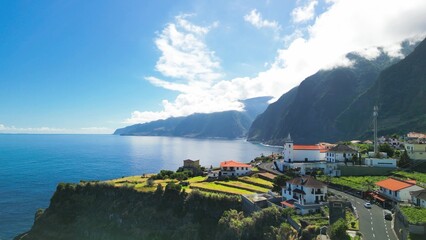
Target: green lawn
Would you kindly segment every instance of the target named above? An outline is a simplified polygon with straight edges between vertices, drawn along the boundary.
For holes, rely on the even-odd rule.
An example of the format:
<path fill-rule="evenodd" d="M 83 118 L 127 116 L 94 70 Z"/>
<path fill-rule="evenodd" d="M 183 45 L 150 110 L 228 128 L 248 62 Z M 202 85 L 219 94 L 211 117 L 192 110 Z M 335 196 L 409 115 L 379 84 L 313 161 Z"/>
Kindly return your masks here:
<path fill-rule="evenodd" d="M 393 171 L 395 172 L 391 172 L 397 176 L 401 176 L 406 178 L 415 179 L 415 180 L 424 183 L 422 184 L 426 184 L 426 173 L 414 172 L 397 171 Z"/>
<path fill-rule="evenodd" d="M 327 226 L 329 223 L 328 219 L 327 219 L 320 213 L 312 213 L 314 214 L 300 215 L 293 215 L 292 218 L 298 223 L 300 223 L 300 219 L 309 223 L 309 225 L 314 225 L 319 227 L 323 226 Z"/>
<path fill-rule="evenodd" d="M 363 191 L 367 190 L 367 186 L 366 183 L 367 181 L 371 181 L 374 183 L 385 179 L 389 177 L 385 176 L 342 176 L 340 177 L 334 177 L 330 178 L 330 182 L 334 184 L 337 184 L 345 186 L 350 187 L 357 190 Z M 322 181 L 326 181 L 326 177 L 325 176 L 318 177 L 318 179 Z"/>
<path fill-rule="evenodd" d="M 104 182 L 116 184 L 125 183 L 132 183 L 134 184 L 146 182 L 146 181 L 148 178 L 149 177 L 144 177 L 140 175 L 136 175 L 138 176 L 129 176 L 121 178 L 109 180 Z"/>
<path fill-rule="evenodd" d="M 426 223 L 426 208 L 413 207 L 409 206 L 401 206 L 400 209 L 403 214 L 407 219 L 409 222 L 413 224 Z"/>
<path fill-rule="evenodd" d="M 183 180 L 188 182 L 191 183 L 201 182 L 207 179 L 207 177 L 201 176 L 196 176 L 198 177 L 194 177 L 187 179 L 189 180 Z"/>
<path fill-rule="evenodd" d="M 238 188 L 254 192 L 264 193 L 269 191 L 270 189 L 246 183 L 239 181 L 221 181 L 216 183 L 227 186 L 232 187 Z"/>
<path fill-rule="evenodd" d="M 194 188 L 202 190 L 206 190 L 206 191 L 210 190 L 219 192 L 224 193 L 237 194 L 235 195 L 242 194 L 253 194 L 254 192 L 249 191 L 223 185 L 217 184 L 214 182 L 201 182 L 197 183 L 193 183 L 191 184 L 191 188 Z"/>
<path fill-rule="evenodd" d="M 272 182 L 262 179 L 256 176 L 246 176 L 238 178 L 238 180 L 251 183 L 260 185 L 266 187 L 272 188 L 273 186 Z"/>
<path fill-rule="evenodd" d="M 223 185 L 217 184 L 214 182 L 204 182 L 207 178 L 202 176 L 198 176 L 196 177 L 190 178 L 186 181 L 190 183 L 190 187 L 183 187 L 187 193 L 191 191 L 191 187 L 206 191 L 215 191 L 227 194 L 251 194 L 257 192 L 266 192 L 270 189 L 251 184 L 238 181 L 230 181 L 226 182 L 222 181 Z M 152 192 L 156 190 L 158 184 L 161 184 L 164 188 L 169 182 L 173 181 L 178 182 L 177 180 L 171 179 L 164 179 L 154 180 L 152 186 L 148 186 L 147 181 L 150 176 L 142 176 L 131 176 L 110 180 L 104 182 L 112 185 L 116 187 L 128 187 L 133 188 L 138 191 L 145 192 Z M 271 183 L 256 177 L 250 177 L 246 176 L 245 178 L 249 181 L 266 184 Z"/>
<path fill-rule="evenodd" d="M 346 209 L 345 217 L 346 219 L 346 223 L 349 230 L 354 230 L 358 231 L 359 229 L 359 222 L 356 218 L 354 214 L 348 209 Z M 352 225 L 352 222 L 354 222 L 354 225 Z"/>

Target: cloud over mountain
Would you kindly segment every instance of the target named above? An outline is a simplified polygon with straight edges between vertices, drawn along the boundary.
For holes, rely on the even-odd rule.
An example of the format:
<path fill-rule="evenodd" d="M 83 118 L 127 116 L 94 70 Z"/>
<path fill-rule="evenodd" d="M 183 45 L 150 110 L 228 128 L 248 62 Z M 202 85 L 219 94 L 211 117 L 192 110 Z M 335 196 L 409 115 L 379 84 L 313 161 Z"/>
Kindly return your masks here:
<path fill-rule="evenodd" d="M 193 23 L 190 15 L 178 15 L 172 23 L 167 24 L 155 40 L 155 44 L 162 54 L 156 64 L 156 69 L 161 76 L 147 76 L 146 80 L 158 87 L 180 92 L 174 101 L 162 100 L 163 111 L 134 111 L 125 123 L 136 123 L 187 115 L 197 112 L 205 113 L 229 110 L 241 110 L 243 106 L 237 100 L 269 95 L 277 98 L 298 84 L 304 79 L 321 69 L 339 66 L 350 66 L 351 62 L 345 58 L 345 53 L 357 51 L 362 55 L 372 58 L 377 54 L 377 47 L 381 46 L 389 56 L 400 57 L 400 43 L 406 39 L 419 40 L 426 34 L 426 2 L 422 0 L 403 1 L 395 0 L 328 0 L 320 13 L 314 14 L 319 1 L 309 1 L 297 6 L 290 12 L 292 19 L 290 23 L 282 23 L 265 19 L 259 11 L 255 9 L 242 16 L 242 20 L 259 28 L 276 28 L 280 26 L 295 24 L 292 31 L 283 33 L 282 39 L 291 39 L 290 43 L 283 40 L 282 46 L 278 49 L 274 60 L 267 69 L 253 76 L 244 76 L 228 79 L 221 65 L 220 56 L 216 56 L 215 52 L 206 45 L 205 37 L 215 35 L 212 29 L 220 30 L 222 24 L 214 23 L 204 26 Z"/>

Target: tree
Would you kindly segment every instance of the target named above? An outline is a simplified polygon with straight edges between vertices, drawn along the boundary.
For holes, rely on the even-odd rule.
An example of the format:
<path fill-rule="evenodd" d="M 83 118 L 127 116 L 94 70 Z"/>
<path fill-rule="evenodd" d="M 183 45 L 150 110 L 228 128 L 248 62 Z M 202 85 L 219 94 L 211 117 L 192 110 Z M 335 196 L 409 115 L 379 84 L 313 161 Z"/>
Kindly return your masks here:
<path fill-rule="evenodd" d="M 174 182 L 169 182 L 166 186 L 164 192 L 163 197 L 164 195 L 164 199 L 166 199 L 171 200 L 169 199 L 175 200 L 179 198 L 181 189 L 182 188 L 181 185 L 177 184 Z"/>
<path fill-rule="evenodd" d="M 218 226 L 220 231 L 217 232 L 216 239 L 239 239 L 241 236 L 243 228 L 243 222 L 244 216 L 243 212 L 239 212 L 234 209 L 230 209 L 232 210 L 225 211 L 220 219 L 218 223 Z"/>
<path fill-rule="evenodd" d="M 278 229 L 277 227 L 275 231 L 276 237 L 276 239 L 297 239 L 297 233 L 289 224 L 284 222 L 284 224 L 283 222 Z"/>
<path fill-rule="evenodd" d="M 163 188 L 161 184 L 159 183 L 158 182 L 157 187 L 154 193 L 154 194 L 158 196 L 162 196 L 163 192 Z"/>
<path fill-rule="evenodd" d="M 347 226 L 344 220 L 343 219 L 339 219 L 339 220 L 332 224 L 329 229 L 329 236 L 331 240 L 343 240 L 348 239 L 349 235 L 348 237 L 347 232 L 346 234 Z"/>
<path fill-rule="evenodd" d="M 354 166 L 356 164 L 360 165 L 360 162 L 358 158 L 358 154 L 353 154 L 352 159 L 351 159 Z"/>
<path fill-rule="evenodd" d="M 365 181 L 365 186 L 367 187 L 367 191 L 371 191 L 375 186 L 375 184 L 371 179 L 370 181 L 369 179 Z"/>
<path fill-rule="evenodd" d="M 405 168 L 409 167 L 410 163 L 410 159 L 408 155 L 407 151 L 404 151 L 401 155 L 399 160 L 397 164 L 399 166 L 397 167 Z"/>
<path fill-rule="evenodd" d="M 386 144 L 381 144 L 379 147 L 379 151 L 382 152 L 386 152 L 388 156 L 389 157 L 393 157 L 394 153 L 394 150 L 389 144 L 385 143 Z"/>
<path fill-rule="evenodd" d="M 279 193 L 281 193 L 281 188 L 286 186 L 286 181 L 287 181 L 291 179 L 289 176 L 283 175 L 279 175 L 275 177 L 273 181 L 273 186 L 272 191 Z"/>
<path fill-rule="evenodd" d="M 147 181 L 146 185 L 149 187 L 155 186 L 154 185 L 154 179 L 153 178 L 149 178 Z"/>

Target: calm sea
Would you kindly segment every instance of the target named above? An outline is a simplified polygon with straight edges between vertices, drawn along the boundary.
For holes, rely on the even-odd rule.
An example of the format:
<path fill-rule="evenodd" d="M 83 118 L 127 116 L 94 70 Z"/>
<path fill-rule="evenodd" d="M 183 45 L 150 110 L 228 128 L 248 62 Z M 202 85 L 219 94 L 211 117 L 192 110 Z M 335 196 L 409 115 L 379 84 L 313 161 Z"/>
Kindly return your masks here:
<path fill-rule="evenodd" d="M 110 135 L 16 135 L 0 134 L 0 240 L 11 239 L 18 234 L 29 230 L 32 225 L 35 213 L 38 208 L 47 208 L 51 197 L 56 187 L 59 182 L 78 182 L 82 180 L 103 180 L 145 173 L 155 173 L 162 169 L 176 170 L 182 163 L 183 159 L 200 159 L 203 166 L 218 166 L 221 161 L 233 159 L 238 161 L 247 162 L 260 155 L 279 151 L 278 148 L 268 147 L 239 140 L 219 140 L 195 139 L 171 137 L 125 137 Z"/>

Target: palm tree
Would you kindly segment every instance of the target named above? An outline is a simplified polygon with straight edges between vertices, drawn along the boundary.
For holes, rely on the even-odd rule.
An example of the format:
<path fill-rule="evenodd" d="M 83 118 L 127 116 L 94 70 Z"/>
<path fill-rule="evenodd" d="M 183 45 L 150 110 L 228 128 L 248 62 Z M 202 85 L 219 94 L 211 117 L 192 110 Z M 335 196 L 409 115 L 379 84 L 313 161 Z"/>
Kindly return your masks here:
<path fill-rule="evenodd" d="M 367 187 L 367 191 L 372 191 L 374 189 L 375 185 L 375 184 L 371 179 L 370 181 L 369 179 L 365 181 L 365 186 Z"/>

